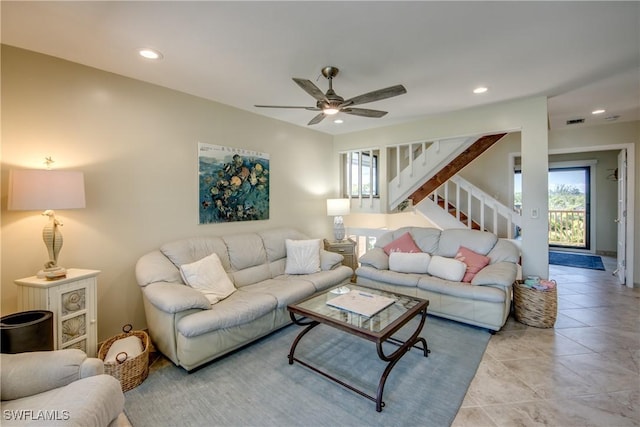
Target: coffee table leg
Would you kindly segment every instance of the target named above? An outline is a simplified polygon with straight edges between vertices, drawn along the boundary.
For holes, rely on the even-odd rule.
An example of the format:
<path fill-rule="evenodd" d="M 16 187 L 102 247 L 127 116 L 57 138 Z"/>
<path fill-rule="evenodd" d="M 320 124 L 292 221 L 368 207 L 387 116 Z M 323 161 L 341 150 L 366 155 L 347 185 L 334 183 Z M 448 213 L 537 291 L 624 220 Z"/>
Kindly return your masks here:
<path fill-rule="evenodd" d="M 429 352 L 426 340 L 422 337 L 419 337 L 425 322 L 426 316 L 426 309 L 421 312 L 421 317 L 420 322 L 416 329 L 409 339 L 403 343 L 397 340 L 393 340 L 394 343 L 400 343 L 399 348 L 388 356 L 384 354 L 382 347 L 383 341 L 377 342 L 376 346 L 379 358 L 384 361 L 389 362 L 380 379 L 376 396 L 376 411 L 380 413 L 384 404 L 382 400 L 385 383 L 391 371 L 397 362 L 414 346 L 418 343 L 421 343 L 424 357 L 428 357 Z"/>
<path fill-rule="evenodd" d="M 295 350 L 299 342 L 302 338 L 305 335 L 312 329 L 319 325 L 319 322 L 315 321 L 310 321 L 307 325 L 297 336 L 290 347 L 290 351 L 288 356 L 289 364 L 293 364 L 294 360 L 294 356 Z M 301 323 L 295 322 L 299 324 Z"/>

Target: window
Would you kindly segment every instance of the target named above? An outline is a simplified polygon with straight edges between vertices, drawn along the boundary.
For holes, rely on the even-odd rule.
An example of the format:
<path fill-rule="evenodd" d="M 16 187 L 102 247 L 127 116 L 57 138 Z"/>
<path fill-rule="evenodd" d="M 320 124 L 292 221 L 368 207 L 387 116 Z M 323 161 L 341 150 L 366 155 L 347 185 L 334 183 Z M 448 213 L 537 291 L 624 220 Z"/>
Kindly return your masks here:
<path fill-rule="evenodd" d="M 378 176 L 378 154 L 377 150 L 360 150 L 358 151 L 353 151 L 342 154 L 343 166 L 343 184 L 342 186 L 345 197 L 371 197 L 379 197 Z"/>

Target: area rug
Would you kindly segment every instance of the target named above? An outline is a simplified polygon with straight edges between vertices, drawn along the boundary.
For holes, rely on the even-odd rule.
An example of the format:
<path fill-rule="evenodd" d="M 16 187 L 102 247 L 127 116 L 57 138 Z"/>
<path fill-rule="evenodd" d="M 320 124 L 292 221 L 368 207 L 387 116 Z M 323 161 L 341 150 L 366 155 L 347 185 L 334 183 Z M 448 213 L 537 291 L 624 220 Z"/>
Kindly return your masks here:
<path fill-rule="evenodd" d="M 575 253 L 549 251 L 549 264 L 573 267 L 600 270 L 605 270 L 602 260 L 600 256 L 591 255 Z"/>
<path fill-rule="evenodd" d="M 489 331 L 459 323 L 429 316 L 422 333 L 427 340 L 431 353 L 426 359 L 419 350 L 413 349 L 400 360 L 389 375 L 384 391 L 385 408 L 379 414 L 375 409 L 375 403 L 352 392 L 297 363 L 289 366 L 287 355 L 291 343 L 302 327 L 294 325 L 288 326 L 244 348 L 214 362 L 190 374 L 170 363 L 152 371 L 142 384 L 126 393 L 125 412 L 134 427 L 159 426 L 383 426 L 418 425 L 446 426 L 452 424 L 485 350 L 490 336 Z M 374 395 L 384 364 L 378 359 L 374 343 L 321 325 L 306 335 L 297 346 L 296 357 L 323 367 L 337 376 Z"/>

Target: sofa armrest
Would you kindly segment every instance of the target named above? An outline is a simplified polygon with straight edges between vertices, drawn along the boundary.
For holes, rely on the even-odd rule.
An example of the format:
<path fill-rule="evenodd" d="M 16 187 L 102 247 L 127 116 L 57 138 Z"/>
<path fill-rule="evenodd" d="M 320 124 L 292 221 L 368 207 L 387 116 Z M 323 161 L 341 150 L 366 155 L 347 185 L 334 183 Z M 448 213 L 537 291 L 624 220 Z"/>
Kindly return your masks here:
<path fill-rule="evenodd" d="M 370 266 L 375 268 L 379 270 L 389 270 L 389 258 L 382 248 L 377 247 L 368 251 L 358 259 L 362 266 Z"/>
<path fill-rule="evenodd" d="M 211 303 L 202 293 L 188 286 L 179 284 L 164 282 L 157 282 L 143 287 L 143 292 L 148 301 L 155 307 L 164 312 L 169 313 L 176 313 L 191 309 L 201 309 L 206 310 L 211 308 Z"/>
<path fill-rule="evenodd" d="M 340 254 L 328 251 L 322 248 L 320 251 L 321 270 L 326 271 L 334 269 L 342 265 L 342 262 L 345 258 Z"/>
<path fill-rule="evenodd" d="M 516 279 L 517 271 L 517 265 L 510 262 L 496 262 L 485 267 L 477 273 L 470 283 L 473 285 L 497 285 L 510 288 Z"/>
<path fill-rule="evenodd" d="M 14 354 L 1 354 L 0 364 L 1 378 L 1 400 L 11 400 L 33 395 L 64 386 L 82 378 L 104 372 L 103 363 L 100 359 L 88 358 L 83 351 L 76 349 L 65 349 L 53 351 L 33 352 Z"/>

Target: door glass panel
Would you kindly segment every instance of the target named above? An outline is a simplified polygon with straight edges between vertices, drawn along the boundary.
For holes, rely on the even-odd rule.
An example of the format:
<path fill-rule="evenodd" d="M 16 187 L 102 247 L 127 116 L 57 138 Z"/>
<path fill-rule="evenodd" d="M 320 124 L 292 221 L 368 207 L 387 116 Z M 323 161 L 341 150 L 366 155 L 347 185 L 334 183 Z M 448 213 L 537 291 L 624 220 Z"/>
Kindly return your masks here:
<path fill-rule="evenodd" d="M 553 169 L 549 170 L 549 246 L 571 247 L 585 249 L 589 249 L 589 167 L 584 167 Z"/>

